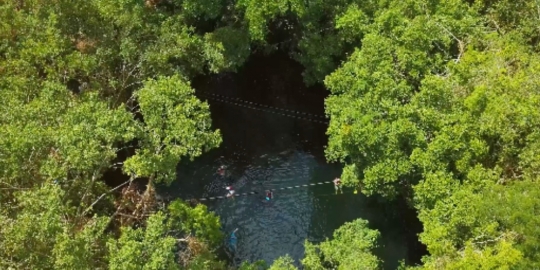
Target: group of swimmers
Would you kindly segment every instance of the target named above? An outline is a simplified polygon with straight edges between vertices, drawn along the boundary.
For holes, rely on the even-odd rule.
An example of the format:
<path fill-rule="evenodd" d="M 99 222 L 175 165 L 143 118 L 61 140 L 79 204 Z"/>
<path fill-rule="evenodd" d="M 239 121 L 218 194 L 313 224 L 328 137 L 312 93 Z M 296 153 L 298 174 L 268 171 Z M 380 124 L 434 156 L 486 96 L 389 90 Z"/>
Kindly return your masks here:
<path fill-rule="evenodd" d="M 229 238 L 229 247 L 232 252 L 236 252 L 237 240 L 238 242 L 237 237 L 235 233 L 239 230 L 238 229 L 237 227 L 231 234 Z M 337 194 L 338 192 L 343 193 L 342 190 L 342 182 L 340 178 L 335 178 L 333 181 L 336 193 Z M 230 184 L 226 186 L 226 189 L 229 193 L 225 196 L 229 198 L 234 198 L 235 190 L 231 183 Z M 265 197 L 266 201 L 269 201 L 273 199 L 273 192 L 270 190 L 266 190 L 265 193 Z M 225 176 L 226 170 L 226 166 L 222 165 L 218 168 L 217 173 L 221 176 Z"/>
<path fill-rule="evenodd" d="M 335 178 L 333 181 L 336 193 L 337 194 L 338 192 L 343 193 L 342 190 L 342 183 L 340 178 Z M 229 193 L 225 196 L 229 198 L 234 196 L 235 192 L 233 185 L 229 185 L 225 187 L 228 192 Z M 273 199 L 273 192 L 270 190 L 266 190 L 265 193 L 265 198 L 268 202 L 269 201 Z M 220 176 L 224 176 L 226 171 L 226 169 L 225 165 L 221 165 L 218 169 L 217 172 Z"/>
<path fill-rule="evenodd" d="M 235 193 L 234 187 L 229 185 L 229 186 L 226 187 L 226 190 L 228 190 L 228 195 L 227 193 L 226 197 L 233 197 Z M 266 190 L 265 193 L 266 194 L 265 197 L 266 200 L 269 201 L 272 199 L 273 199 L 273 192 L 270 190 Z"/>

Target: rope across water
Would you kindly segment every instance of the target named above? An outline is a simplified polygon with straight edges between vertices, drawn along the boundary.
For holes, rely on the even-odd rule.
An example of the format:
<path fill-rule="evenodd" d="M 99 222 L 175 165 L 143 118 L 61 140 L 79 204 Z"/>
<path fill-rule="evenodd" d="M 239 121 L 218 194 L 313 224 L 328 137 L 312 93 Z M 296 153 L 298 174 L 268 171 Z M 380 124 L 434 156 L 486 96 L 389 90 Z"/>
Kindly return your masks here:
<path fill-rule="evenodd" d="M 322 124 L 328 124 L 328 121 L 321 119 L 326 119 L 324 116 L 302 112 L 270 106 L 253 102 L 242 100 L 237 98 L 233 98 L 211 93 L 202 92 L 201 94 L 207 98 L 216 101 L 220 102 L 234 105 L 246 108 L 257 110 L 280 115 L 297 119 L 309 121 Z M 310 117 L 319 118 L 318 119 L 308 118 Z M 308 115 L 309 117 L 303 117 Z M 288 112 L 289 114 L 283 112 Z"/>
<path fill-rule="evenodd" d="M 272 191 L 281 190 L 285 190 L 303 187 L 306 187 L 320 185 L 334 183 L 331 181 L 325 181 L 327 182 L 322 182 L 307 184 L 292 186 L 279 188 L 273 189 L 268 189 L 266 190 Z M 206 197 L 200 198 L 197 200 L 203 201 L 221 199 L 229 198 L 226 196 L 214 196 L 212 197 Z M 253 191 L 252 192 L 240 193 L 232 195 L 235 197 L 246 196 L 252 195 L 259 194 L 259 192 Z"/>
<path fill-rule="evenodd" d="M 308 113 L 275 107 L 254 102 L 244 100 L 237 98 L 227 97 L 222 95 L 206 92 L 201 92 L 200 94 L 211 100 L 234 105 L 242 107 L 261 111 L 280 115 L 297 119 L 309 121 L 322 124 L 328 124 L 329 122 L 325 120 L 325 116 Z M 284 190 L 305 187 L 320 185 L 334 183 L 331 181 L 327 181 L 325 182 L 313 183 L 286 187 L 274 189 L 268 189 L 269 191 Z M 226 196 L 214 196 L 212 197 L 205 197 L 197 199 L 200 201 L 205 201 L 229 198 Z M 259 192 L 253 191 L 252 192 L 238 193 L 231 196 L 238 197 L 259 194 Z"/>

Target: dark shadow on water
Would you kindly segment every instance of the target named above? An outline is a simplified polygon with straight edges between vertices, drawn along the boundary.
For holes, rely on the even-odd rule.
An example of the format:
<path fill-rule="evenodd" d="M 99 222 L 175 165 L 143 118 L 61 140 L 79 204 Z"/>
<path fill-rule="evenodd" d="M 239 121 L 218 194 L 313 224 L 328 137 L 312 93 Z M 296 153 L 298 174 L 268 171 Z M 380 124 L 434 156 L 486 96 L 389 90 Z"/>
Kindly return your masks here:
<path fill-rule="evenodd" d="M 226 194 L 225 185 L 230 181 L 239 193 L 256 191 L 262 194 L 268 189 L 328 181 L 341 174 L 342 167 L 338 164 L 327 164 L 324 157 L 324 148 L 327 142 L 326 125 L 254 110 L 231 104 L 209 100 L 214 128 L 221 129 L 223 140 L 222 146 L 207 153 L 192 162 L 183 159 L 178 166 L 178 181 L 160 191 L 163 195 L 173 198 L 196 198 Z M 304 255 L 304 239 L 319 242 L 332 235 L 333 231 L 345 222 L 358 218 L 368 219 L 371 228 L 379 229 L 382 235 L 381 246 L 375 253 L 385 261 L 385 269 L 394 269 L 400 259 L 416 262 L 416 258 L 410 254 L 411 240 L 411 231 L 404 216 L 411 214 L 404 211 L 398 202 L 386 202 L 381 199 L 352 194 L 335 195 L 332 185 L 325 184 L 304 188 L 298 188 L 276 192 L 274 201 L 266 202 L 262 195 L 257 195 L 205 202 L 221 219 L 226 235 L 238 227 L 238 244 L 233 261 L 264 259 L 270 263 L 279 256 L 289 254 L 298 262 Z M 324 115 L 324 99 L 329 93 L 322 87 L 305 88 L 301 78 L 302 67 L 284 54 L 278 53 L 268 56 L 253 55 L 240 72 L 198 77 L 192 82 L 201 100 L 211 93 L 276 107 L 314 114 Z M 220 176 L 215 172 L 220 165 L 227 165 L 227 176 Z"/>
<path fill-rule="evenodd" d="M 226 73 L 209 77 L 196 77 L 192 84 L 200 97 L 204 99 L 203 93 L 212 93 L 275 107 L 324 116 L 324 98 L 329 94 L 322 86 L 306 88 L 302 82 L 301 73 L 302 67 L 283 54 L 274 54 L 268 57 L 254 55 L 238 73 Z M 322 147 L 326 144 L 327 138 L 325 134 L 326 124 L 314 124 L 308 121 L 297 120 L 287 117 L 209 100 L 214 125 L 222 131 L 224 146 L 229 148 L 240 146 L 244 148 L 249 156 L 259 156 L 280 149 L 288 149 L 294 144 L 312 152 L 316 152 L 322 156 Z"/>

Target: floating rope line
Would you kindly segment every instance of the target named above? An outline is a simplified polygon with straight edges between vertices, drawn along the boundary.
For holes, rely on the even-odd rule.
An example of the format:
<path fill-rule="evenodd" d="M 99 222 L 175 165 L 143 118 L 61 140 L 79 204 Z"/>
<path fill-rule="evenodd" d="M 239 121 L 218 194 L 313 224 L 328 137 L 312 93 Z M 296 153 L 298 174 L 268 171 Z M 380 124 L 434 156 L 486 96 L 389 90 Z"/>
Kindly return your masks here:
<path fill-rule="evenodd" d="M 214 97 L 203 93 L 203 95 L 207 97 L 209 99 L 238 106 L 252 109 L 280 115 L 293 118 L 324 124 L 328 124 L 328 121 L 319 120 L 315 119 L 311 119 L 311 118 L 294 115 L 281 113 L 276 111 L 269 110 L 248 105 L 237 102 Z M 258 106 L 263 106 L 266 108 L 277 108 L 265 105 L 260 105 Z M 307 113 L 303 113 L 297 112 L 295 113 L 302 114 L 306 114 L 307 116 Z M 279 109 L 282 110 L 288 111 L 290 110 L 283 109 Z M 258 103 L 246 102 L 249 103 L 256 104 Z M 291 111 L 294 112 L 296 111 Z"/>
<path fill-rule="evenodd" d="M 307 184 L 292 186 L 274 189 L 266 189 L 270 191 L 283 190 L 287 190 L 296 188 L 313 186 L 326 184 L 333 183 L 332 181 L 328 181 L 326 182 L 322 182 Z M 212 197 L 204 197 L 197 200 L 203 201 L 221 199 L 230 198 L 226 196 L 214 196 Z M 253 191 L 252 192 L 240 193 L 232 195 L 235 197 L 246 196 L 252 195 L 259 194 L 259 192 Z"/>
<path fill-rule="evenodd" d="M 250 105 L 254 105 L 266 108 L 273 109 L 296 114 L 312 116 L 317 118 L 326 119 L 326 116 L 297 111 L 288 109 L 271 106 L 254 102 L 244 100 L 237 98 L 224 96 L 224 95 L 217 94 L 204 91 L 203 94 L 208 95 L 223 99 L 232 101 L 234 100 Z"/>

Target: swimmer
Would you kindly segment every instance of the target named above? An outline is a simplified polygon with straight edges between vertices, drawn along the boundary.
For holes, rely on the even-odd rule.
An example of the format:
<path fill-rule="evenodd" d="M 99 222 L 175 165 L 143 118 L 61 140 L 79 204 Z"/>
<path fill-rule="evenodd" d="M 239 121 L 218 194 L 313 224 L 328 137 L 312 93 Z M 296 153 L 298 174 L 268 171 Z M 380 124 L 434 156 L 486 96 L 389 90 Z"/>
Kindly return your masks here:
<path fill-rule="evenodd" d="M 198 205 L 199 203 L 200 202 L 196 199 L 190 199 L 189 202 L 192 207 L 194 207 Z"/>
<path fill-rule="evenodd" d="M 336 193 L 337 194 L 339 190 L 342 194 L 342 183 L 340 178 L 335 178 L 333 181 Z"/>
<path fill-rule="evenodd" d="M 218 169 L 217 171 L 219 175 L 223 176 L 225 175 L 225 171 L 226 167 L 225 165 L 221 165 Z"/>
<path fill-rule="evenodd" d="M 236 228 L 231 234 L 229 240 L 229 246 L 233 252 L 236 251 L 237 241 L 237 236 L 235 234 L 238 230 L 238 228 Z"/>
<path fill-rule="evenodd" d="M 273 199 L 273 192 L 269 190 L 266 190 L 266 197 L 265 197 L 267 201 L 271 201 L 269 200 Z"/>
<path fill-rule="evenodd" d="M 235 193 L 235 191 L 233 187 L 231 186 L 227 186 L 226 188 L 228 191 L 228 195 L 227 193 L 226 197 L 233 197 Z"/>

